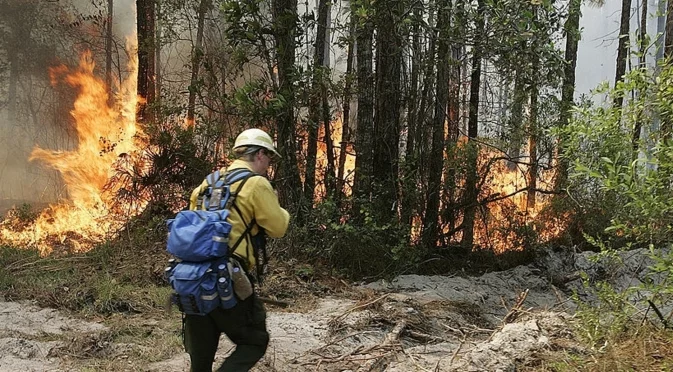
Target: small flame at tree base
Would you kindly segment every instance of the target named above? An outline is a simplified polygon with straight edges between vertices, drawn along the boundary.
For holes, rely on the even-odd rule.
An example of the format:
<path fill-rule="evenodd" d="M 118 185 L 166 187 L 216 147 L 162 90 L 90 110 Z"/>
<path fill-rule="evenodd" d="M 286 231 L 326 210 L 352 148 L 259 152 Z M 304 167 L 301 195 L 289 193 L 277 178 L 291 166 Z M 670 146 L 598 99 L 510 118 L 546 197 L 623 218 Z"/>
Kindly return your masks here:
<path fill-rule="evenodd" d="M 103 81 L 94 75 L 94 63 L 90 53 L 86 52 L 81 56 L 79 66 L 73 70 L 63 65 L 50 70 L 52 85 L 63 83 L 80 91 L 71 114 L 75 122 L 78 142 L 77 148 L 71 151 L 47 150 L 36 146 L 29 160 L 38 160 L 59 171 L 66 186 L 70 200 L 66 203 L 50 206 L 34 218 L 28 218 L 17 210 L 10 212 L 5 220 L 0 223 L 0 242 L 22 247 L 37 248 L 43 256 L 57 248 L 71 252 L 80 252 L 88 250 L 96 243 L 108 237 L 120 228 L 130 215 L 136 214 L 141 203 L 136 203 L 135 209 L 122 211 L 116 210 L 114 196 L 121 184 L 112 188 L 107 185 L 119 168 L 121 159 L 130 154 L 137 153 L 142 146 L 139 139 L 141 134 L 135 123 L 135 108 L 138 101 L 136 94 L 137 61 L 131 61 L 129 77 L 121 87 L 117 103 L 109 104 L 108 90 Z"/>

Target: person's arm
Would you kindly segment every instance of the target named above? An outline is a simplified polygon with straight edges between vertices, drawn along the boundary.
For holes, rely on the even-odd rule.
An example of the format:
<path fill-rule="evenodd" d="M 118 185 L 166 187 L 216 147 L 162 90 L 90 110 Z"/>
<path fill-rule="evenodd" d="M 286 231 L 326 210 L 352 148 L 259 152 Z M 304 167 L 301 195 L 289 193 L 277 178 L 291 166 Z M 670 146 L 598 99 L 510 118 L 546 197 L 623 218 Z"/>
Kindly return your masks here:
<path fill-rule="evenodd" d="M 265 230 L 268 236 L 274 238 L 279 238 L 284 236 L 288 228 L 290 216 L 288 212 L 280 206 L 278 199 L 271 185 L 267 179 L 263 177 L 255 177 L 249 181 L 254 181 L 254 188 L 252 196 L 252 202 L 255 220 L 258 225 Z"/>

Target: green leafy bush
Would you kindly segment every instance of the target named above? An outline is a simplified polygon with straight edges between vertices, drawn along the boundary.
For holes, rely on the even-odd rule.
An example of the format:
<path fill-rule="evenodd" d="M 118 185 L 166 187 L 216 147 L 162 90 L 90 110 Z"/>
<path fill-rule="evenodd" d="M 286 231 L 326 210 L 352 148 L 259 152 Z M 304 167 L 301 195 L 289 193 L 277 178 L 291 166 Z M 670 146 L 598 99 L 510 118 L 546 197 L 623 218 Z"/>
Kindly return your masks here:
<path fill-rule="evenodd" d="M 672 120 L 673 90 L 670 84 L 673 80 L 673 68 L 663 65 L 657 76 L 646 70 L 634 70 L 625 76 L 625 81 L 616 88 L 600 87 L 596 93 L 605 95 L 605 101 L 598 103 L 586 103 L 576 108 L 575 118 L 561 133 L 564 146 L 564 154 L 571 165 L 568 191 L 571 198 L 576 202 L 579 212 L 587 216 L 585 233 L 594 236 L 600 236 L 615 242 L 634 242 L 644 245 L 670 241 L 673 223 L 673 190 L 670 186 L 673 173 L 673 149 L 655 125 Z M 613 107 L 613 99 L 620 95 L 624 96 L 633 91 L 637 92 L 635 98 L 629 100 L 622 109 Z M 634 138 L 634 131 L 642 127 L 646 135 Z"/>

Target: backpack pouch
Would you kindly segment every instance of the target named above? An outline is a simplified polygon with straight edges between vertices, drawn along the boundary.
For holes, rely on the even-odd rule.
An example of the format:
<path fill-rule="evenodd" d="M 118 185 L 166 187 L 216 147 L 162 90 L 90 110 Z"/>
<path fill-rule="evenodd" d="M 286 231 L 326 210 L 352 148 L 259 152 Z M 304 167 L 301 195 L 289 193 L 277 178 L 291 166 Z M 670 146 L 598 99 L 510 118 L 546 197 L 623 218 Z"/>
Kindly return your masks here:
<path fill-rule="evenodd" d="M 226 220 L 229 210 L 217 211 L 189 211 L 180 211 L 174 219 L 168 221 L 167 224 L 170 232 L 167 240 L 167 252 L 184 261 L 199 262 L 213 259 L 224 256 L 228 254 L 228 236 L 232 226 Z"/>
<path fill-rule="evenodd" d="M 211 248 L 210 253 L 213 258 L 218 257 L 222 257 L 229 256 L 229 234 L 233 226 L 228 222 L 222 219 L 222 221 L 218 221 L 213 224 L 213 229 L 211 241 Z"/>
<path fill-rule="evenodd" d="M 182 262 L 175 266 L 171 275 L 168 280 L 175 291 L 173 299 L 177 306 L 186 314 L 205 315 L 211 312 L 220 305 L 220 293 L 217 285 L 218 275 L 217 271 L 211 270 L 211 263 L 207 262 L 202 263 Z"/>

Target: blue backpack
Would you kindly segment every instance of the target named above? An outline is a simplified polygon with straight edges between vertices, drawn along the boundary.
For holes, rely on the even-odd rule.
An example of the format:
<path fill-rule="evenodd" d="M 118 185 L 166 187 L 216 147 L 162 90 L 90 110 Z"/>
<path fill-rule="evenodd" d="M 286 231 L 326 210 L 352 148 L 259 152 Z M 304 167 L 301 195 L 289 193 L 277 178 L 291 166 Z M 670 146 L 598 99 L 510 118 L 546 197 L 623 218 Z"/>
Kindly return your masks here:
<path fill-rule="evenodd" d="M 233 226 L 226 220 L 232 207 L 240 214 L 240 210 L 235 205 L 235 198 L 247 180 L 256 174 L 247 169 L 235 169 L 222 176 L 218 170 L 206 177 L 208 187 L 204 194 L 199 196 L 198 206 L 204 210 L 190 210 L 180 211 L 174 218 L 167 221 L 169 232 L 167 243 L 167 251 L 176 258 L 171 259 L 165 273 L 167 279 L 174 290 L 170 300 L 185 314 L 204 315 L 219 307 L 227 309 L 233 307 L 238 303 L 234 294 L 231 276 L 232 265 L 229 261 L 236 248 L 249 233 L 253 223 L 246 225 L 246 230 L 233 246 L 229 247 L 229 234 Z M 242 181 L 234 193 L 230 186 L 238 181 Z"/>

